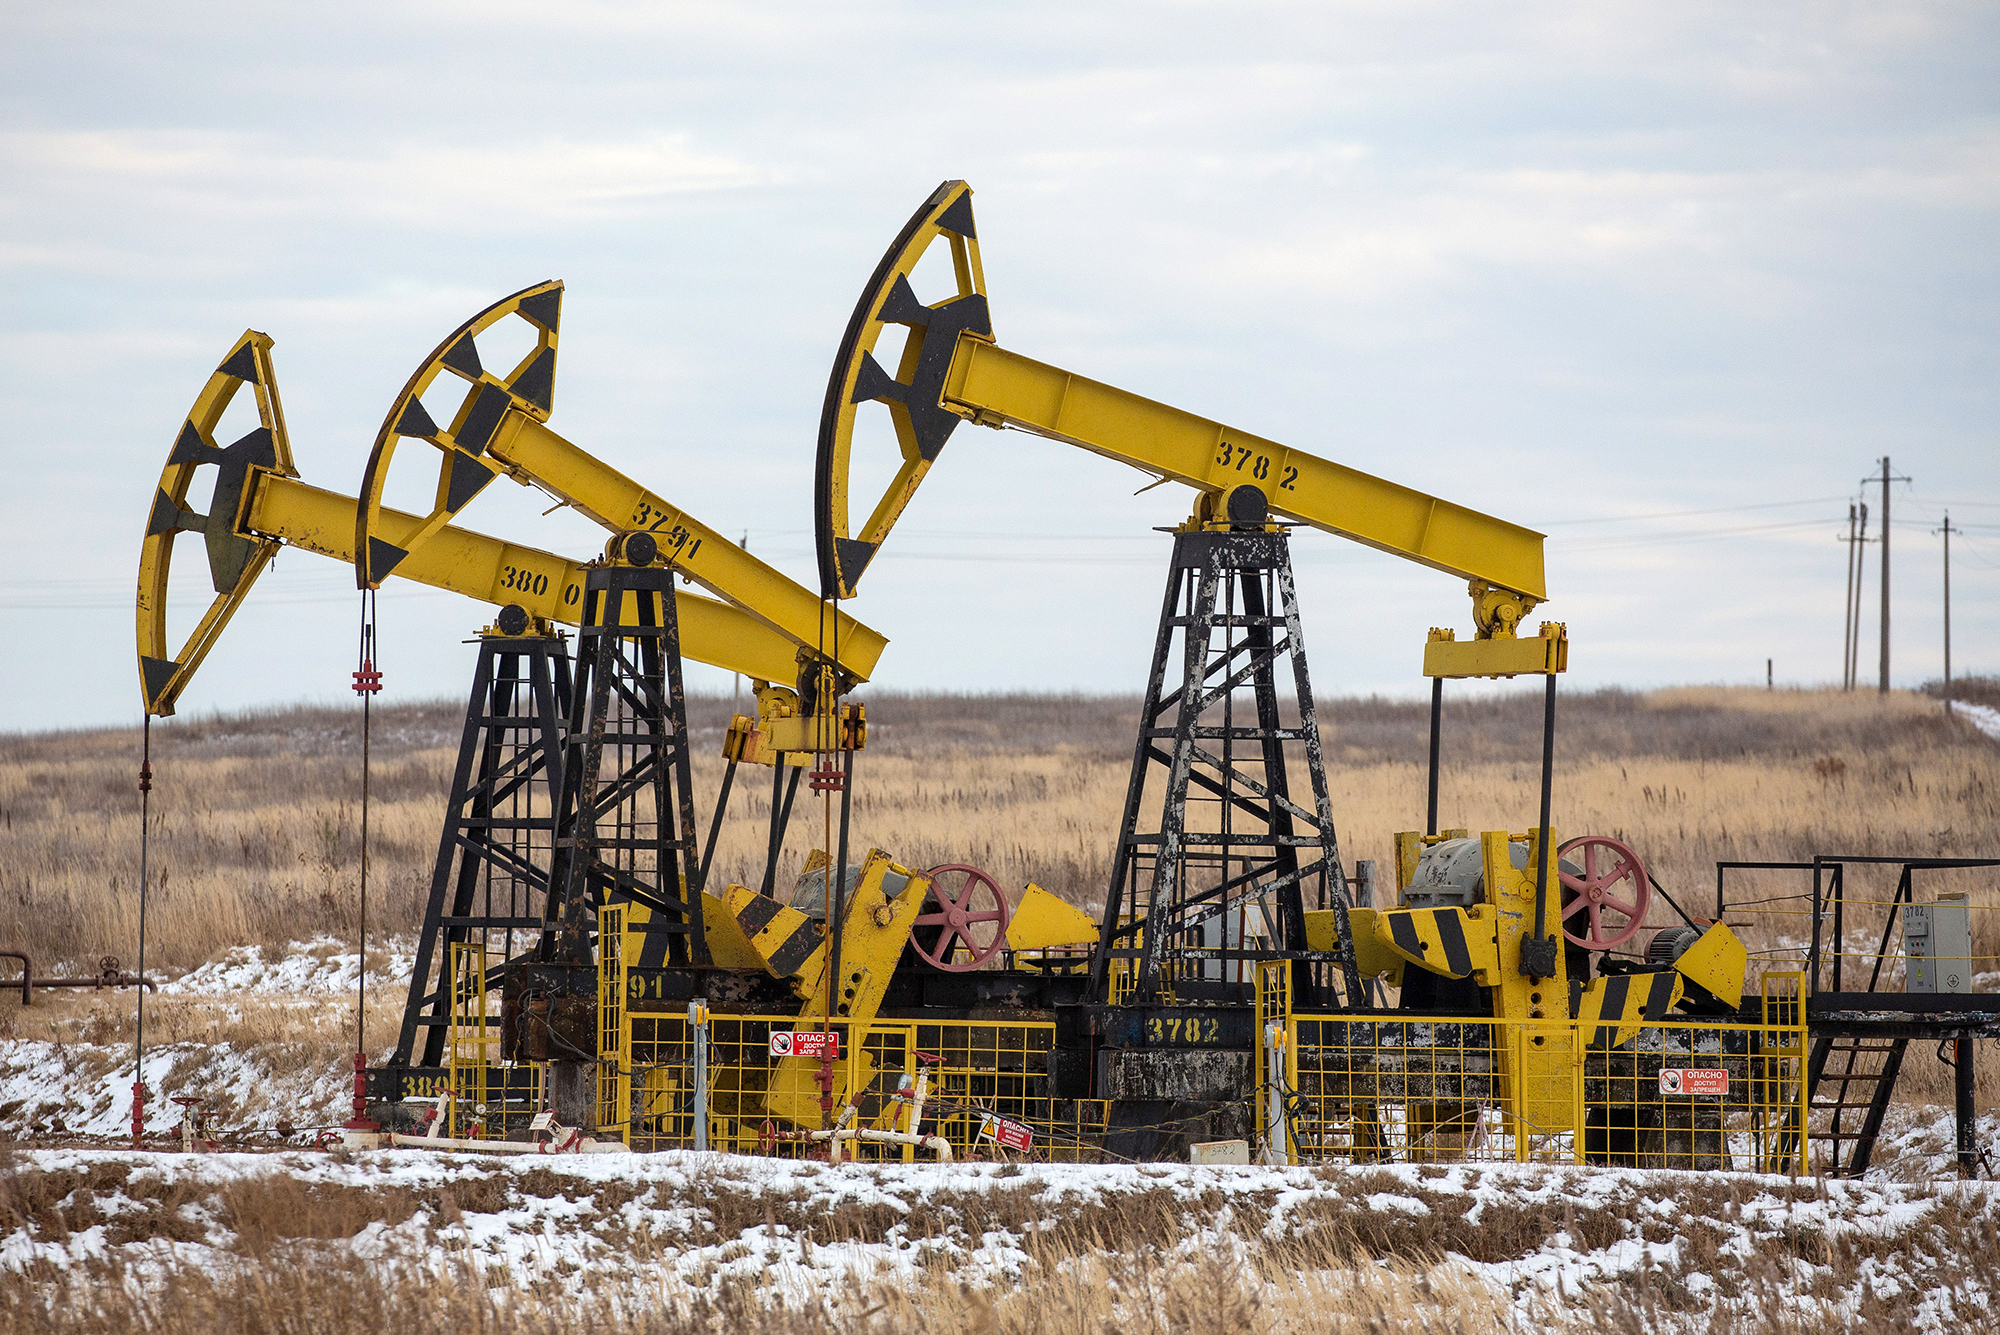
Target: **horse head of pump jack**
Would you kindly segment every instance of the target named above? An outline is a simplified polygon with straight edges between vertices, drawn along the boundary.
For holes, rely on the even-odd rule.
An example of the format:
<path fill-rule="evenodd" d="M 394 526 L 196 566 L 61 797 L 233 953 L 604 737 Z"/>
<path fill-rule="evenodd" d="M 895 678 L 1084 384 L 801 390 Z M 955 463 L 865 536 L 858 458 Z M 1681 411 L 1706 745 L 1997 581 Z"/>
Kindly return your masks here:
<path fill-rule="evenodd" d="M 487 452 L 524 419 L 545 423 L 551 414 L 563 283 L 550 279 L 513 294 L 479 312 L 448 336 L 422 363 L 393 402 L 375 442 L 364 473 L 355 540 L 355 573 L 359 587 L 376 588 L 413 549 L 434 537 L 505 468 Z M 384 488 L 398 441 L 405 438 L 422 439 L 441 452 L 433 510 L 399 546 L 378 533 Z M 504 377 L 484 363 L 475 339 L 510 318 L 522 320 L 535 334 L 535 344 Z M 433 418 L 422 398 L 445 372 L 467 383 L 447 428 Z"/>
<path fill-rule="evenodd" d="M 178 433 L 155 491 L 142 548 L 137 601 L 138 660 L 146 713 L 157 716 L 172 715 L 179 694 L 281 543 L 242 532 L 238 520 L 248 496 L 252 468 L 296 478 L 270 354 L 272 339 L 250 329 L 242 335 L 205 384 Z M 178 650 L 170 643 L 166 617 L 167 588 L 175 540 L 183 531 L 203 534 L 215 599 Z M 235 397 L 247 385 L 255 397 L 259 425 L 228 445 L 217 444 L 214 433 Z M 208 514 L 189 509 L 187 496 L 199 470 L 216 469 Z"/>
<path fill-rule="evenodd" d="M 816 543 L 824 597 L 853 597 L 866 567 L 963 416 L 941 404 L 958 338 L 993 339 L 973 214 L 971 188 L 963 181 L 946 181 L 925 201 L 897 236 L 862 293 L 839 346 L 822 411 L 815 475 Z M 857 533 L 851 526 L 850 459 L 858 409 L 869 403 L 885 404 L 893 420 L 901 455 L 899 469 Z M 950 245 L 956 291 L 934 305 L 924 305 L 909 279 L 934 242 Z M 899 365 L 893 376 L 873 354 L 888 325 L 909 329 Z"/>

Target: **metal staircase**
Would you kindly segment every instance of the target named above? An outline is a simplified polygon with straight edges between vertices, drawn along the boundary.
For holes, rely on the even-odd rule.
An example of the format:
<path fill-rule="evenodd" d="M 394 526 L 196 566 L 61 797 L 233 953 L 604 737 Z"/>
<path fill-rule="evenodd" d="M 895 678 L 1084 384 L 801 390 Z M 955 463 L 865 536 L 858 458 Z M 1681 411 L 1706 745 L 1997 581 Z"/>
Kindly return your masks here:
<path fill-rule="evenodd" d="M 1824 1170 L 1829 1176 L 1860 1178 L 1867 1171 L 1909 1040 L 1905 1038 L 1873 1038 L 1849 1035 L 1824 1035 L 1812 1045 L 1807 1074 L 1809 1124 L 1817 1128 L 1822 1115 L 1826 1126 L 1812 1132 L 1813 1140 L 1828 1147 Z M 1860 1120 L 1857 1128 L 1852 1119 L 1857 1113 Z"/>

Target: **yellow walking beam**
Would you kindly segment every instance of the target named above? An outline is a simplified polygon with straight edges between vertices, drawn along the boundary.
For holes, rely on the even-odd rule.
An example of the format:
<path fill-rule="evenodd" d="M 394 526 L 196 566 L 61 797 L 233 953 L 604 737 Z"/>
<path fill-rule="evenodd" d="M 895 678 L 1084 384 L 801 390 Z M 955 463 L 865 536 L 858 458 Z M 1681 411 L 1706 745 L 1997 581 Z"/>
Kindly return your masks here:
<path fill-rule="evenodd" d="M 886 638 L 833 607 L 762 560 L 547 427 L 552 404 L 562 285 L 553 279 L 507 297 L 467 321 L 425 360 L 392 405 L 368 461 L 353 544 L 359 584 L 373 588 L 439 537 L 451 520 L 498 475 L 539 487 L 614 533 L 648 532 L 657 539 L 662 559 L 686 577 L 743 610 L 820 661 L 836 662 L 845 678 L 841 688 L 868 679 L 886 645 Z M 383 487 L 399 440 L 412 437 L 426 441 L 442 454 L 433 511 L 414 526 L 393 532 L 382 506 Z M 506 375 L 484 365 L 475 339 L 511 316 L 524 321 L 535 337 L 534 347 Z M 431 416 L 423 399 L 445 371 L 469 385 L 447 427 Z M 789 683 L 801 677 L 798 664 L 772 680 Z"/>
<path fill-rule="evenodd" d="M 1541 533 L 1019 355 L 963 332 L 950 363 L 943 399 L 981 425 L 1019 427 L 1208 491 L 1217 492 L 1251 481 L 1266 492 L 1272 512 L 1454 575 L 1545 599 Z"/>
<path fill-rule="evenodd" d="M 516 603 L 534 617 L 561 624 L 578 625 L 587 564 L 455 526 L 446 526 L 395 569 L 395 577 L 498 605 Z M 675 597 L 681 657 L 758 679 L 787 680 L 797 672 L 796 649 L 791 641 L 736 605 L 682 591 Z M 250 514 L 251 529 L 351 565 L 357 500 L 289 479 L 269 478 L 258 488 Z M 421 527 L 421 517 L 384 507 L 379 516 L 380 532 L 391 542 Z M 637 605 L 622 608 L 627 618 L 637 618 Z"/>
<path fill-rule="evenodd" d="M 1214 502 L 1238 485 L 1255 485 L 1274 513 L 1469 580 L 1475 603 L 1475 625 L 1480 638 L 1510 638 L 1525 612 L 1546 598 L 1541 533 L 1019 355 L 996 345 L 989 314 L 968 185 L 954 180 L 941 186 L 913 216 L 882 259 L 854 312 L 837 355 L 823 408 L 817 465 L 815 511 L 823 591 L 852 597 L 863 572 L 960 421 L 1024 429 L 1198 488 Z M 854 531 L 848 469 L 857 409 L 871 402 L 888 407 L 902 454 L 900 470 Z M 934 241 L 949 245 L 956 291 L 928 306 L 916 295 L 909 278 Z M 893 374 L 873 353 L 890 324 L 909 330 Z"/>
<path fill-rule="evenodd" d="M 208 380 L 184 424 L 161 476 L 142 549 L 137 607 L 137 647 L 146 712 L 170 716 L 179 696 L 266 564 L 286 544 L 352 564 L 358 501 L 296 480 L 266 335 L 248 330 Z M 498 605 L 518 604 L 536 619 L 575 624 L 581 608 L 584 566 L 552 553 L 443 525 L 395 571 L 397 577 Z M 676 599 L 682 656 L 764 680 L 790 680 L 797 672 L 795 644 L 735 605 L 684 593 Z M 203 533 L 216 599 L 178 651 L 169 641 L 164 606 L 174 540 L 181 531 Z M 217 445 L 213 434 L 232 398 L 247 384 L 256 396 L 260 426 L 226 448 Z M 187 509 L 187 494 L 200 466 L 219 470 L 208 516 Z M 390 542 L 405 538 L 426 521 L 394 509 L 382 509 L 378 522 Z"/>

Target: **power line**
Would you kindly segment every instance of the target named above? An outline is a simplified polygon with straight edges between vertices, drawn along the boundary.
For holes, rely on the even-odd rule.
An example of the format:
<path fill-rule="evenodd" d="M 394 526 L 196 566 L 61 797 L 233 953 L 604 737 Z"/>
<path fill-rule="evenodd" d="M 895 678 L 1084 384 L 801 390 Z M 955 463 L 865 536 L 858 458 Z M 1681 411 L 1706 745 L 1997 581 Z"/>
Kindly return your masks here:
<path fill-rule="evenodd" d="M 1596 517 L 1583 519 L 1542 521 L 1540 527 L 1551 527 L 1608 523 L 1634 522 L 1735 512 L 1831 503 L 1846 500 L 1846 496 L 1829 496 L 1796 500 L 1633 515 Z"/>
<path fill-rule="evenodd" d="M 1818 527 L 1826 523 L 1826 519 L 1813 519 L 1721 529 L 1697 530 L 1657 535 L 1567 541 L 1558 539 L 1562 551 L 1606 550 L 1614 548 L 1665 545 Z"/>

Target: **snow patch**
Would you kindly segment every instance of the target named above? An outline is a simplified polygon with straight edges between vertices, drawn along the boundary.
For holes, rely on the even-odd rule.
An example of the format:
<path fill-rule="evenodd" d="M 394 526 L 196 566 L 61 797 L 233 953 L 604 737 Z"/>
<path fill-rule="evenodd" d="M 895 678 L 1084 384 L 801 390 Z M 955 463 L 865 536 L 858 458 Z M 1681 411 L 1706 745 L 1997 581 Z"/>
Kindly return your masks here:
<path fill-rule="evenodd" d="M 1951 710 L 1954 714 L 1967 720 L 1984 735 L 1995 740 L 2000 740 L 2000 709 L 1960 701 L 1952 703 Z"/>
<path fill-rule="evenodd" d="M 242 946 L 161 986 L 161 994 L 185 996 L 194 995 L 278 994 L 300 996 L 354 996 L 359 979 L 361 957 L 346 944 L 327 937 L 304 942 L 295 942 L 274 958 L 268 958 L 260 946 Z M 413 970 L 414 954 L 396 943 L 370 950 L 369 986 L 408 986 Z"/>
<path fill-rule="evenodd" d="M 524 1160 L 400 1150 L 339 1157 L 308 1153 L 183 1155 L 71 1149 L 24 1152 L 16 1171 L 69 1172 L 102 1183 L 91 1203 L 108 1220 L 141 1213 L 169 1190 L 200 1241 L 110 1241 L 104 1225 L 51 1231 L 24 1217 L 0 1238 L 0 1265 L 18 1271 L 109 1263 L 138 1285 L 160 1284 L 164 1256 L 216 1272 L 238 1263 L 233 1236 L 205 1198 L 250 1179 L 280 1174 L 319 1188 L 430 1193 L 453 1183 L 487 1183 L 473 1195 L 492 1204 L 439 1214 L 428 1203 L 400 1223 L 372 1222 L 352 1237 L 316 1244 L 321 1250 L 433 1272 L 447 1263 L 527 1285 L 637 1280 L 659 1299 L 715 1293 L 747 1280 L 761 1301 L 780 1307 L 853 1293 L 857 1286 L 937 1278 L 981 1289 L 1017 1282 L 1030 1266 L 1033 1223 L 971 1225 L 966 1205 L 1001 1185 L 997 1164 L 841 1165 L 691 1152 Z M 1913 1328 L 1942 1335 L 1993 1300 L 1980 1284 L 1941 1289 L 1917 1270 L 1873 1265 L 1838 1275 L 1813 1239 L 1868 1234 L 1929 1265 L 1940 1211 L 1992 1215 L 2000 1206 L 2000 1187 L 1988 1182 L 1938 1186 L 1734 1175 L 1727 1199 L 1704 1190 L 1718 1175 L 1506 1164 L 1378 1166 L 1363 1169 L 1197 1168 L 1184 1165 L 1021 1165 L 1004 1186 L 1029 1193 L 1028 1221 L 1082 1208 L 1116 1210 L 1122 1197 L 1170 1193 L 1192 1207 L 1179 1235 L 1161 1239 L 1168 1261 L 1222 1258 L 1251 1273 L 1258 1241 L 1238 1231 L 1238 1215 L 1271 1210 L 1265 1240 L 1285 1239 L 1289 1214 L 1308 1230 L 1331 1211 L 1372 1210 L 1446 1220 L 1467 1196 L 1486 1209 L 1555 1203 L 1567 1211 L 1606 1211 L 1630 1223 L 1594 1245 L 1562 1229 L 1512 1259 L 1483 1262 L 1453 1254 L 1444 1266 L 1511 1299 L 1524 1323 L 1592 1292 L 1679 1271 L 1688 1228 L 1699 1224 L 1720 1238 L 1718 1255 L 1737 1265 L 1776 1258 L 1776 1288 L 1747 1295 L 1711 1279 L 1730 1263 L 1685 1276 L 1695 1330 L 1750 1303 L 1830 1302 L 1837 1313 L 1873 1296 L 1909 1295 Z M 902 1218 L 871 1239 L 819 1244 L 779 1219 L 816 1219 L 852 1206 L 884 1205 Z M 634 1233 L 675 1241 L 663 1248 L 631 1246 Z M 732 1233 L 708 1226 L 724 1216 L 747 1221 Z M 1387 1176 L 1401 1188 L 1358 1195 Z"/>

